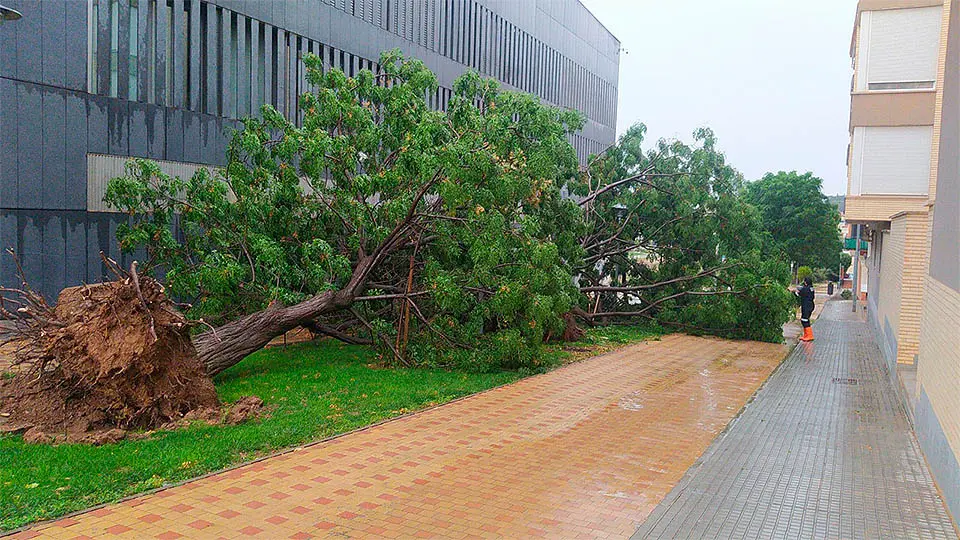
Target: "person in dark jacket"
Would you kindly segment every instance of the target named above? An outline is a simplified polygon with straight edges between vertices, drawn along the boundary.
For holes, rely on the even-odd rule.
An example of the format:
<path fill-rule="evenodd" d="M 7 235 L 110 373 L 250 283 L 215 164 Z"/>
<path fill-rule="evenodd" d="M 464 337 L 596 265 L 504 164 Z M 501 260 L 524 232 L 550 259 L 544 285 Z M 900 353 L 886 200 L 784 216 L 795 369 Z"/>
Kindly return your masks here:
<path fill-rule="evenodd" d="M 815 292 L 811 277 L 805 277 L 802 286 L 798 287 L 794 292 L 800 301 L 801 309 L 801 323 L 803 327 L 803 333 L 800 340 L 807 342 L 814 340 L 810 319 L 814 310 L 815 300 Z"/>

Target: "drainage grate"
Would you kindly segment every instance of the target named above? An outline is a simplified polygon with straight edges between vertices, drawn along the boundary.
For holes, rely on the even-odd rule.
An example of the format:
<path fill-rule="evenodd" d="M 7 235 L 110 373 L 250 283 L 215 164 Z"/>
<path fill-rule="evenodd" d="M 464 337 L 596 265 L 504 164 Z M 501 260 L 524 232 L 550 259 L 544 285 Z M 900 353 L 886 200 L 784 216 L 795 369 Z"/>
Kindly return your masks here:
<path fill-rule="evenodd" d="M 843 378 L 835 377 L 831 380 L 834 384 L 849 385 L 858 385 L 859 383 L 858 379 L 854 378 Z"/>

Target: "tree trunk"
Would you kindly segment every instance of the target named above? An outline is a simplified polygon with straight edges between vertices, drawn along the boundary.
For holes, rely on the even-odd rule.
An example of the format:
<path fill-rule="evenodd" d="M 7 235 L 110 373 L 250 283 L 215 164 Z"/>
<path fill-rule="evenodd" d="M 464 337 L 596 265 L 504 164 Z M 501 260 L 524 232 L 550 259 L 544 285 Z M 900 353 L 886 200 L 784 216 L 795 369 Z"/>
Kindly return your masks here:
<path fill-rule="evenodd" d="M 359 263 L 350 281 L 342 290 L 324 292 L 293 306 L 273 306 L 198 335 L 193 339 L 193 343 L 208 375 L 212 377 L 237 364 L 247 356 L 261 349 L 273 339 L 299 326 L 310 325 L 318 317 L 349 308 L 365 286 L 370 271 L 378 260 L 369 256 Z"/>

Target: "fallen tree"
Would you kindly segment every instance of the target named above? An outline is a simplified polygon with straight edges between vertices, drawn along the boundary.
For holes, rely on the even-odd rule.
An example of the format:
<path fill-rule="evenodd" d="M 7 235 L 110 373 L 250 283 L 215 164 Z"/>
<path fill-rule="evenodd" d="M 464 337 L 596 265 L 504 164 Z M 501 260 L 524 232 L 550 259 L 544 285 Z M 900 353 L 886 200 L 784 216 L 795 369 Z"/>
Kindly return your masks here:
<path fill-rule="evenodd" d="M 470 73 L 459 79 L 446 113 L 429 110 L 424 97 L 438 88 L 434 77 L 421 62 L 390 53 L 383 56 L 379 72 L 362 71 L 353 79 L 336 70 L 323 73 L 320 58 L 307 56 L 308 80 L 318 89 L 300 98 L 304 116 L 299 126 L 267 106 L 232 139 L 227 167 L 213 176 L 204 169 L 188 180 L 167 177 L 149 160 L 134 161 L 127 176 L 111 181 L 105 201 L 132 217 L 118 232 L 121 247 L 126 253 L 143 247 L 149 256 L 146 268 L 163 270 L 172 295 L 193 302 L 187 315 L 215 326 L 194 337 L 194 345 L 210 376 L 216 375 L 286 331 L 348 312 L 396 362 L 409 363 L 411 333 L 428 334 L 450 348 L 469 349 L 478 336 L 498 330 L 513 331 L 513 346 L 538 344 L 546 331 L 559 333 L 576 294 L 567 261 L 575 258 L 576 205 L 560 197 L 560 188 L 576 174 L 577 157 L 565 137 L 583 124 L 579 114 L 546 106 L 530 95 L 500 91 L 496 83 Z"/>
<path fill-rule="evenodd" d="M 736 337 L 773 340 L 785 312 L 786 292 L 779 289 L 779 262 L 765 257 L 755 210 L 740 199 L 740 175 L 725 163 L 708 131 L 699 132 L 697 146 L 663 142 L 650 152 L 642 150 L 643 127 L 635 128 L 581 172 L 567 137 L 583 125 L 579 114 L 546 106 L 533 96 L 499 90 L 497 83 L 470 73 L 458 79 L 446 112 L 430 110 L 424 97 L 437 90 L 436 79 L 422 63 L 386 53 L 377 72 L 363 71 L 351 78 L 336 70 L 323 73 L 321 59 L 307 56 L 308 80 L 317 89 L 301 97 L 302 118 L 298 125 L 268 106 L 232 138 L 226 167 L 214 174 L 202 169 L 190 179 L 168 178 L 150 161 L 134 160 L 127 176 L 111 181 L 105 201 L 132 218 L 117 233 L 124 252 L 145 249 L 147 269 L 162 271 L 172 296 L 192 302 L 186 315 L 212 326 L 192 339 L 208 374 L 217 375 L 288 330 L 301 326 L 350 342 L 375 343 L 387 361 L 400 364 L 488 363 L 501 367 L 537 366 L 543 340 L 577 337 L 576 319 L 595 325 L 641 318 Z"/>
<path fill-rule="evenodd" d="M 628 321 L 645 318 L 682 329 L 731 337 L 777 341 L 782 338 L 781 326 L 791 315 L 792 301 L 786 287 L 789 282 L 789 269 L 763 228 L 758 212 L 742 198 L 743 178 L 717 149 L 713 132 L 704 129 L 696 132 L 693 146 L 677 141 L 661 141 L 648 150 L 643 147 L 645 127 L 637 124 L 623 135 L 618 144 L 593 159 L 574 192 L 583 195 L 578 204 L 583 208 L 586 230 L 580 242 L 585 253 L 577 269 L 588 307 L 577 312 L 578 317 L 588 323 Z"/>

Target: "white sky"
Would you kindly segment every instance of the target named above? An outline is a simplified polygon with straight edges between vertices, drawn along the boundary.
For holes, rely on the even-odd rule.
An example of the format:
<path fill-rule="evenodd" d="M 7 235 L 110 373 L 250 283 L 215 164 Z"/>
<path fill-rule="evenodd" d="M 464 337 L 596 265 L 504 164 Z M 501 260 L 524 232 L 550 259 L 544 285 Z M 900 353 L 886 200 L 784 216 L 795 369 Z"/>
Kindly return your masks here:
<path fill-rule="evenodd" d="M 689 142 L 694 129 L 704 126 L 713 128 L 729 162 L 753 181 L 769 171 L 788 170 L 810 171 L 823 179 L 826 194 L 845 194 L 851 71 L 849 49 L 857 0 L 581 0 L 622 43 L 625 52 L 621 53 L 618 134 L 637 121 L 648 125 L 648 139 L 679 138 Z"/>

